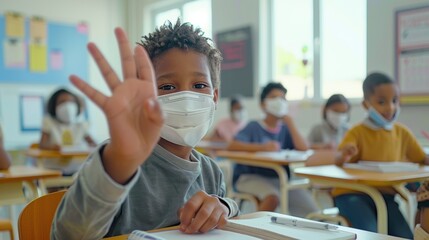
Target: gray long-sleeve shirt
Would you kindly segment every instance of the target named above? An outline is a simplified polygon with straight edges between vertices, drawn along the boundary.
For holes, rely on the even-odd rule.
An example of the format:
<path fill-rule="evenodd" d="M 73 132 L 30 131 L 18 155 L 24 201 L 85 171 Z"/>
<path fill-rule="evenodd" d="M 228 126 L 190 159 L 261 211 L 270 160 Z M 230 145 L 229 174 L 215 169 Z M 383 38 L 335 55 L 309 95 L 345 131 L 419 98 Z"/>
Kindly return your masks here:
<path fill-rule="evenodd" d="M 92 154 L 81 170 L 76 181 L 67 192 L 60 204 L 53 222 L 51 233 L 51 239 L 100 239 L 104 237 L 127 234 L 136 229 L 147 230 L 165 227 L 179 224 L 177 213 L 179 208 L 196 193 L 201 190 L 207 193 L 219 196 L 222 202 L 227 205 L 230 210 L 229 217 L 238 215 L 238 206 L 232 199 L 224 198 L 225 192 L 225 186 L 222 172 L 214 161 L 194 150 L 192 152 L 190 161 L 179 158 L 158 145 L 143 165 L 138 170 L 133 178 L 125 185 L 121 185 L 115 182 L 105 171 L 100 158 L 99 149 Z"/>

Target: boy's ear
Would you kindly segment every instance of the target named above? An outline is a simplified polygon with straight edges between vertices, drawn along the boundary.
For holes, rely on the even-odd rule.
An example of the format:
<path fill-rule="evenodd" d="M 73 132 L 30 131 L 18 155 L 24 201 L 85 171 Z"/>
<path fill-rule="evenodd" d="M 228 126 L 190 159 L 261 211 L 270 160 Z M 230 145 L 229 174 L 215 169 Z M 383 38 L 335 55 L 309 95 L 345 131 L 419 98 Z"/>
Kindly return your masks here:
<path fill-rule="evenodd" d="M 213 97 L 214 95 L 213 100 L 217 106 L 219 95 L 219 90 L 217 87 L 215 90 L 214 88 Z"/>
<path fill-rule="evenodd" d="M 367 102 L 365 101 L 367 100 L 363 100 L 362 103 L 362 107 L 363 105 L 364 109 L 368 110 L 369 106 Z"/>

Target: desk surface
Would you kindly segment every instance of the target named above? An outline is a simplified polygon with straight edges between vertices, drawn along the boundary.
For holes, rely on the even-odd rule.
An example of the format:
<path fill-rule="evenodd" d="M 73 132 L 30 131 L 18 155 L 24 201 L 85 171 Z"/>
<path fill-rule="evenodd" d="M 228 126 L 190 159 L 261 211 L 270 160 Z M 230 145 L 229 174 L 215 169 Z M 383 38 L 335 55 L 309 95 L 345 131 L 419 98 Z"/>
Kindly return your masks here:
<path fill-rule="evenodd" d="M 343 168 L 333 165 L 328 165 L 324 166 L 319 166 L 300 168 L 295 169 L 295 174 L 299 176 L 309 178 L 315 180 L 341 180 L 342 182 L 346 182 L 363 184 L 371 186 L 390 186 L 407 182 L 421 181 L 429 177 L 429 166 L 423 166 L 417 171 L 407 172 L 385 173 L 354 169 L 347 169 Z"/>
<path fill-rule="evenodd" d="M 399 240 L 403 238 L 400 238 L 387 235 L 375 233 L 347 227 L 340 226 L 339 229 L 345 231 L 352 232 L 356 234 L 357 234 L 357 239 L 360 240 L 369 240 L 367 239 L 376 240 Z M 282 216 L 283 214 L 268 212 L 255 212 L 253 213 L 245 214 L 238 217 L 236 218 L 243 219 L 254 218 L 262 216 L 268 214 L 274 216 Z M 106 238 L 106 240 L 126 240 L 128 236 L 129 235 L 120 235 L 122 236 L 109 237 L 111 238 Z M 170 228 L 166 228 L 155 230 L 155 232 L 160 231 L 177 229 L 179 227 L 168 227 Z"/>
<path fill-rule="evenodd" d="M 37 159 L 48 158 L 60 158 L 71 157 L 82 158 L 86 158 L 90 153 L 89 151 L 75 152 L 66 152 L 68 153 L 52 150 L 45 150 L 37 148 L 31 148 L 26 151 L 26 155 L 33 158 Z"/>
<path fill-rule="evenodd" d="M 61 175 L 61 171 L 51 170 L 40 168 L 33 167 L 29 166 L 11 166 L 8 170 L 4 170 L 0 171 L 0 183 L 6 183 L 22 181 L 29 181 L 39 179 L 62 176 Z"/>

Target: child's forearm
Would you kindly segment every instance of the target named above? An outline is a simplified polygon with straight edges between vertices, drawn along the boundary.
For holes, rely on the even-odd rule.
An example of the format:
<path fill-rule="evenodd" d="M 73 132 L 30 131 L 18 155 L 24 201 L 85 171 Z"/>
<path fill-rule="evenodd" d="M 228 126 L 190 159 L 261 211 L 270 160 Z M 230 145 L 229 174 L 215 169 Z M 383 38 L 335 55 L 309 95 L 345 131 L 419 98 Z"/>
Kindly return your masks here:
<path fill-rule="evenodd" d="M 335 161 L 335 165 L 339 166 L 343 166 L 344 162 L 346 161 L 346 157 L 344 156 L 342 152 L 338 152 L 336 155 Z"/>
<path fill-rule="evenodd" d="M 303 151 L 308 150 L 308 145 L 306 141 L 302 135 L 300 133 L 295 125 L 293 121 L 290 117 L 286 117 L 284 120 L 284 121 L 288 127 L 295 149 Z"/>
<path fill-rule="evenodd" d="M 429 233 L 429 209 L 427 208 L 422 208 L 420 211 L 420 222 L 421 226 L 425 231 Z"/>

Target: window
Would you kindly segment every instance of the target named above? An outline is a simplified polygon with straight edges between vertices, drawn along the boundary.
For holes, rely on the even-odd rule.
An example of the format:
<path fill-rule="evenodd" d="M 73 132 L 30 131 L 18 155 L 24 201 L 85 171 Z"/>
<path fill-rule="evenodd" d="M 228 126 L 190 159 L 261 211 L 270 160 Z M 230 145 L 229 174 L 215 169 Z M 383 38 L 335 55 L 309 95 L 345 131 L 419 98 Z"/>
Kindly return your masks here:
<path fill-rule="evenodd" d="M 201 28 L 204 32 L 206 37 L 212 38 L 211 9 L 211 0 L 194 0 L 192 1 L 181 1 L 162 7 L 153 10 L 152 13 L 153 24 L 154 24 L 153 28 L 158 27 L 163 24 L 167 21 L 176 22 L 177 18 L 179 18 L 184 22 L 190 22 L 195 26 Z"/>
<path fill-rule="evenodd" d="M 288 90 L 288 100 L 298 100 L 311 98 L 316 100 L 326 98 L 335 93 L 342 93 L 349 98 L 358 98 L 362 96 L 361 85 L 366 73 L 366 1 L 360 0 L 273 0 L 271 9 L 272 13 L 272 58 L 273 66 L 271 75 L 273 79 L 282 82 Z"/>

